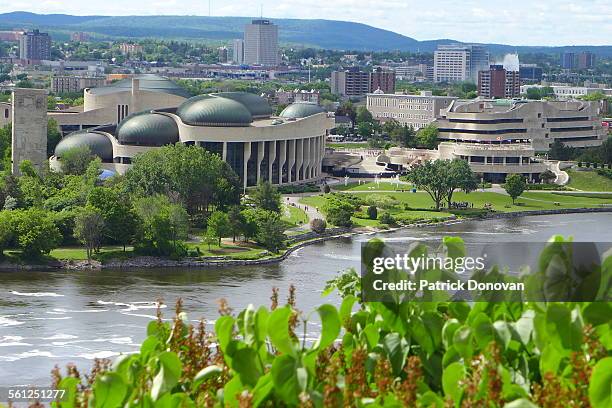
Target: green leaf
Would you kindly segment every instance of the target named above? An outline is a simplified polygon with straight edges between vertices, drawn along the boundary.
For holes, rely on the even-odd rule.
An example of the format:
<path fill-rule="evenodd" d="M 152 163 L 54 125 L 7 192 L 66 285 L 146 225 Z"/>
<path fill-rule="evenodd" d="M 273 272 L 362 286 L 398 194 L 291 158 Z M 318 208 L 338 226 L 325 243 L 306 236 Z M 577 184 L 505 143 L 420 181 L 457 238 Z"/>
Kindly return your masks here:
<path fill-rule="evenodd" d="M 268 397 L 274 389 L 274 384 L 271 373 L 267 373 L 267 374 L 259 378 L 257 383 L 252 392 L 253 396 L 253 404 L 254 408 L 259 407 Z"/>
<path fill-rule="evenodd" d="M 317 308 L 322 324 L 321 334 L 313 348 L 324 349 L 330 345 L 337 339 L 341 329 L 341 323 L 340 318 L 336 309 L 333 305 L 325 304 Z"/>
<path fill-rule="evenodd" d="M 182 364 L 177 355 L 172 352 L 164 352 L 159 355 L 159 370 L 157 374 L 154 378 L 151 390 L 151 395 L 154 401 L 160 398 L 163 394 L 172 390 L 178 383 L 182 370 Z"/>
<path fill-rule="evenodd" d="M 460 382 L 464 380 L 466 376 L 465 366 L 458 362 L 454 362 L 445 368 L 443 372 L 442 379 L 442 383 L 443 389 L 445 396 L 449 396 L 455 402 L 460 402 L 463 392 L 463 390 L 460 385 Z"/>
<path fill-rule="evenodd" d="M 223 371 L 222 367 L 215 365 L 210 366 L 206 367 L 198 372 L 195 376 L 192 385 L 192 390 L 197 390 L 201 384 L 208 380 L 208 379 L 218 377 Z"/>
<path fill-rule="evenodd" d="M 128 387 L 127 386 L 120 375 L 116 373 L 109 372 L 98 378 L 94 384 L 93 389 L 93 397 L 95 401 L 95 408 L 117 408 L 123 405 L 123 401 L 126 395 Z"/>
<path fill-rule="evenodd" d="M 289 321 L 292 311 L 289 307 L 282 307 L 274 310 L 270 315 L 268 321 L 268 335 L 275 348 L 285 354 L 295 354 L 295 348 L 289 334 Z"/>
<path fill-rule="evenodd" d="M 258 310 L 255 316 L 254 320 L 255 338 L 258 344 L 264 344 L 266 340 L 267 332 L 267 327 L 270 313 L 266 308 L 262 306 Z"/>
<path fill-rule="evenodd" d="M 485 313 L 479 313 L 474 319 L 471 324 L 472 332 L 475 339 L 478 345 L 481 350 L 485 349 L 488 345 L 494 338 L 494 329 L 490 319 Z"/>
<path fill-rule="evenodd" d="M 188 395 L 184 393 L 177 393 L 173 394 L 166 394 L 154 403 L 154 408 L 190 408 L 195 407 L 194 403 Z"/>
<path fill-rule="evenodd" d="M 452 318 L 447 320 L 442 329 L 442 335 L 444 347 L 448 349 L 453 343 L 453 337 L 455 332 L 461 325 L 457 319 Z"/>
<path fill-rule="evenodd" d="M 440 396 L 435 393 L 431 391 L 425 391 L 419 398 L 419 402 L 418 406 L 433 408 L 444 408 L 444 400 Z"/>
<path fill-rule="evenodd" d="M 594 408 L 604 407 L 608 407 L 612 406 L 612 357 L 606 357 L 598 362 L 595 366 L 591 375 L 589 385 L 589 401 Z"/>
<path fill-rule="evenodd" d="M 395 376 L 400 374 L 402 370 L 409 351 L 409 345 L 407 341 L 397 333 L 388 333 L 383 340 L 383 346 L 392 367 Z"/>
<path fill-rule="evenodd" d="M 342 324 L 349 323 L 353 306 L 357 300 L 356 296 L 351 295 L 347 295 L 343 300 L 340 307 L 339 314 L 340 319 Z"/>
<path fill-rule="evenodd" d="M 225 384 L 223 391 L 223 407 L 230 407 L 234 408 L 238 407 L 238 403 L 237 396 L 241 393 L 243 389 L 243 385 L 240 380 L 240 376 L 234 376 L 229 382 Z"/>
<path fill-rule="evenodd" d="M 612 315 L 612 307 L 609 302 L 592 302 L 587 305 L 584 309 L 582 313 L 584 320 L 588 323 L 592 324 L 593 326 L 597 326 L 601 324 L 605 324 L 609 322 Z"/>
<path fill-rule="evenodd" d="M 253 348 L 246 347 L 236 351 L 232 357 L 232 368 L 240 375 L 242 383 L 251 386 L 255 386 L 259 378 L 263 373 L 263 367 L 259 364 L 258 354 Z"/>
<path fill-rule="evenodd" d="M 580 322 L 576 320 L 569 308 L 560 304 L 554 303 L 548 305 L 546 312 L 546 327 L 549 337 L 558 348 L 563 349 L 567 349 L 577 351 L 580 349 L 582 342 L 582 326 Z"/>
<path fill-rule="evenodd" d="M 64 377 L 60 382 L 57 389 L 64 390 L 64 394 L 60 402 L 59 407 L 62 408 L 74 408 L 75 406 L 77 394 L 77 387 L 80 383 L 79 379 L 72 377 Z"/>
<path fill-rule="evenodd" d="M 369 350 L 373 349 L 378 343 L 380 336 L 379 330 L 377 326 L 373 324 L 369 324 L 363 329 L 363 333 L 367 342 Z"/>
<path fill-rule="evenodd" d="M 157 353 L 155 352 L 161 351 L 161 343 L 157 336 L 151 335 L 144 340 L 141 346 L 140 353 L 142 359 L 143 365 L 149 359 L 151 355 Z"/>
<path fill-rule="evenodd" d="M 289 405 L 294 405 L 298 403 L 298 396 L 300 393 L 300 385 L 297 373 L 297 362 L 291 355 L 285 354 L 276 357 L 272 365 L 271 372 L 274 385 L 274 391 L 283 401 Z"/>
<path fill-rule="evenodd" d="M 233 317 L 229 316 L 223 316 L 216 320 L 215 327 L 215 332 L 217 336 L 218 343 L 222 351 L 225 353 L 227 347 L 233 337 L 233 327 L 235 322 Z"/>
<path fill-rule="evenodd" d="M 456 330 L 453 336 L 453 346 L 462 357 L 463 359 L 467 361 L 471 358 L 473 354 L 472 337 L 472 332 L 469 326 L 463 326 Z"/>

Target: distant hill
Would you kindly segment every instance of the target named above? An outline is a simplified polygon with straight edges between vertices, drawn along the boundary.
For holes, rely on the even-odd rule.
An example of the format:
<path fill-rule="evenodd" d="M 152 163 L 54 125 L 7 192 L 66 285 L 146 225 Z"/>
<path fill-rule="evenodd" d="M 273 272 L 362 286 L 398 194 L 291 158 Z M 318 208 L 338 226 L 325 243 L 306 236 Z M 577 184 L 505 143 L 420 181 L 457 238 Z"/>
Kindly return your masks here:
<path fill-rule="evenodd" d="M 20 11 L 0 14 L 0 30 L 19 28 L 37 28 L 50 32 L 55 38 L 64 39 L 73 31 L 82 31 L 90 33 L 95 37 L 112 39 L 121 38 L 144 38 L 189 39 L 225 41 L 242 37 L 243 27 L 252 19 L 245 17 L 166 16 L 76 16 L 61 14 L 38 14 Z M 341 50 L 394 50 L 431 52 L 441 43 L 454 42 L 448 39 L 421 41 L 386 30 L 359 23 L 318 19 L 311 20 L 295 19 L 272 19 L 280 28 L 279 34 L 281 43 Z M 510 52 L 533 52 L 556 53 L 568 50 L 580 51 L 589 50 L 601 55 L 612 56 L 612 46 L 529 47 L 498 44 L 486 44 L 495 55 Z"/>

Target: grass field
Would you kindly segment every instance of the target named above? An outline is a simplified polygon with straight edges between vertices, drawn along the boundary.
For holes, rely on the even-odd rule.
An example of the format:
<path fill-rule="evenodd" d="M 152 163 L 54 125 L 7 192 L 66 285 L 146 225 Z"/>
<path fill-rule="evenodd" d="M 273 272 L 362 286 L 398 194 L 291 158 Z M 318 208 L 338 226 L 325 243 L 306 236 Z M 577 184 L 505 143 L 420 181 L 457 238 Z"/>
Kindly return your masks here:
<path fill-rule="evenodd" d="M 584 171 L 568 170 L 568 172 L 570 179 L 567 186 L 580 190 L 587 191 L 608 191 L 612 192 L 612 180 L 596 173 L 596 171 Z"/>
<path fill-rule="evenodd" d="M 342 183 L 331 186 L 333 190 L 342 191 L 402 191 L 400 190 L 408 191 L 412 189 L 412 184 L 399 183 L 399 188 L 395 182 L 381 181 L 378 185 L 374 182 L 362 182 L 361 184 L 354 182 L 348 183 L 345 187 L 343 183 Z"/>
<path fill-rule="evenodd" d="M 309 220 L 307 215 L 305 211 L 299 208 L 288 205 L 283 205 L 283 213 L 282 220 L 286 222 L 287 228 L 291 228 L 296 227 L 303 224 L 307 224 Z"/>
<path fill-rule="evenodd" d="M 326 142 L 325 147 L 337 149 L 356 149 L 367 148 L 369 147 L 367 142 L 360 142 L 350 143 L 346 142 L 348 143 L 327 143 Z"/>
<path fill-rule="evenodd" d="M 586 196 L 576 196 L 563 193 L 537 192 L 530 191 L 523 194 L 513 206 L 510 196 L 493 192 L 473 192 L 468 194 L 461 192 L 456 192 L 453 196 L 453 201 L 473 203 L 473 207 L 465 210 L 435 211 L 433 201 L 426 192 L 409 193 L 405 192 L 382 192 L 369 194 L 384 195 L 392 197 L 400 203 L 390 210 L 391 214 L 398 220 L 406 222 L 446 218 L 452 214 L 462 217 L 474 216 L 484 212 L 483 208 L 486 203 L 491 204 L 493 210 L 499 212 L 534 211 L 568 208 L 599 207 L 603 205 L 612 205 L 612 196 L 608 195 L 598 196 L 594 194 Z M 300 201 L 305 204 L 316 206 L 324 210 L 326 200 L 323 195 L 303 197 Z M 353 222 L 359 226 L 377 226 L 378 221 L 353 217 Z M 355 191 L 353 193 L 361 195 L 368 193 Z M 383 211 L 379 209 L 379 217 Z"/>

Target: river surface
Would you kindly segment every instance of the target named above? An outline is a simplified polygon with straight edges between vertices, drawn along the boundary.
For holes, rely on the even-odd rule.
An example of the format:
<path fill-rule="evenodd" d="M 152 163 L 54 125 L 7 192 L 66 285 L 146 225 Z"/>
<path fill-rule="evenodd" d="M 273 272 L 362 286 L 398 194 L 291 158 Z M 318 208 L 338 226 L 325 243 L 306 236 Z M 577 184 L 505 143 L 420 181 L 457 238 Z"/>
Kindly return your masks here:
<path fill-rule="evenodd" d="M 30 272 L 0 272 L 0 387 L 29 384 L 48 386 L 50 382 L 50 371 L 56 363 L 61 367 L 73 362 L 85 372 L 95 358 L 113 358 L 121 353 L 137 351 L 144 337 L 146 324 L 155 317 L 157 299 L 162 299 L 170 305 L 162 311 L 171 318 L 173 305 L 177 298 L 182 298 L 190 319 L 206 318 L 211 325 L 217 315 L 217 300 L 225 297 L 236 312 L 250 303 L 269 306 L 272 286 L 279 287 L 283 303 L 291 284 L 296 285 L 298 309 L 308 311 L 325 301 L 337 303 L 337 297 L 320 298 L 324 283 L 346 268 L 359 266 L 360 243 L 372 235 L 359 235 L 355 237 L 329 241 L 305 247 L 295 252 L 284 262 L 272 265 L 206 269 L 170 269 Z M 446 226 L 407 229 L 379 235 L 393 241 L 414 239 L 439 239 L 445 235 L 461 236 L 468 242 L 541 242 L 556 234 L 571 235 L 578 241 L 612 242 L 612 213 L 595 213 L 525 217 L 509 219 L 464 222 Z M 316 331 L 316 323 L 311 328 Z"/>

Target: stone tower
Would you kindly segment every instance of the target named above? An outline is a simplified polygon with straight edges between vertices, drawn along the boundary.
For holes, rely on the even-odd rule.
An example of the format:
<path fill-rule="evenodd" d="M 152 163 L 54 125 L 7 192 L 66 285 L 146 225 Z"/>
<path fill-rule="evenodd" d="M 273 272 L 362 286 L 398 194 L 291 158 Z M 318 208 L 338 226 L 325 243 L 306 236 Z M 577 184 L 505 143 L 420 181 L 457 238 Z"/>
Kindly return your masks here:
<path fill-rule="evenodd" d="M 13 90 L 12 99 L 12 171 L 15 175 L 19 173 L 19 166 L 22 161 L 29 160 L 40 171 L 43 167 L 47 159 L 47 91 L 42 89 L 31 89 L 17 88 Z"/>

